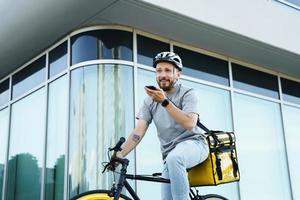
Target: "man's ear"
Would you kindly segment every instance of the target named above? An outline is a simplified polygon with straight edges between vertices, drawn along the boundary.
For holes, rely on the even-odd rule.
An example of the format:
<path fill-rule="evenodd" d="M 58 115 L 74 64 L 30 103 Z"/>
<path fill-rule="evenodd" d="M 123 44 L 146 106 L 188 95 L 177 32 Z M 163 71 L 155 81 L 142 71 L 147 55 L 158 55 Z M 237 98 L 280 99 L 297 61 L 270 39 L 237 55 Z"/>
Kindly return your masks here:
<path fill-rule="evenodd" d="M 176 71 L 178 79 L 179 79 L 181 75 L 181 70 L 180 72 L 177 68 L 176 70 L 178 71 Z"/>

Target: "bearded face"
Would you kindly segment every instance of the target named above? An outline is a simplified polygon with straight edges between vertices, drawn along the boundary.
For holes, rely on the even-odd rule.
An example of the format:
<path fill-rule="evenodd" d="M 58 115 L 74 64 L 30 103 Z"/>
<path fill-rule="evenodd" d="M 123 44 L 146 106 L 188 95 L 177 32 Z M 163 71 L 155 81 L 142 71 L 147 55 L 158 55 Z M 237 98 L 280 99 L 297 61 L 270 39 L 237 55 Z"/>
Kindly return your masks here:
<path fill-rule="evenodd" d="M 160 88 L 165 91 L 170 91 L 173 87 L 178 78 L 179 78 L 180 74 L 179 70 L 173 66 L 173 64 L 166 62 L 161 62 L 156 65 L 156 80 Z"/>

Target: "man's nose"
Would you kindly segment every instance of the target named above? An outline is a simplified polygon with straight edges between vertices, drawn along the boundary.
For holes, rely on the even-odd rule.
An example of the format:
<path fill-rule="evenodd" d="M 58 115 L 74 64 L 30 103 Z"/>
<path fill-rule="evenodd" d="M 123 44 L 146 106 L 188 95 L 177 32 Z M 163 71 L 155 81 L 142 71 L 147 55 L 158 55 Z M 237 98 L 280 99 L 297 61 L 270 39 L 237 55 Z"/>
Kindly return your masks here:
<path fill-rule="evenodd" d="M 162 71 L 163 72 L 160 72 L 159 76 L 162 77 L 166 77 L 167 73 L 166 75 L 166 72 Z"/>

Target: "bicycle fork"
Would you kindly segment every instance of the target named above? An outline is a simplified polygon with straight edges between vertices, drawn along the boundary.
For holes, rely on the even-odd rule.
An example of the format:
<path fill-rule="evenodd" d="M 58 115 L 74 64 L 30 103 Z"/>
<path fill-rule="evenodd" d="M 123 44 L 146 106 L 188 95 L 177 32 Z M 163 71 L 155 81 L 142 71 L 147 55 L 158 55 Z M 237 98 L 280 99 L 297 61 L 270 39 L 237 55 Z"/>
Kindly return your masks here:
<path fill-rule="evenodd" d="M 130 185 L 126 179 L 127 169 L 127 168 L 129 164 L 129 160 L 127 159 L 120 159 L 120 164 L 121 162 L 122 167 L 120 171 L 121 172 L 120 175 L 116 190 L 112 193 L 114 193 L 114 200 L 118 200 L 122 191 L 122 189 L 125 185 L 125 187 L 130 194 L 133 198 L 135 200 L 140 200 L 140 199 Z"/>

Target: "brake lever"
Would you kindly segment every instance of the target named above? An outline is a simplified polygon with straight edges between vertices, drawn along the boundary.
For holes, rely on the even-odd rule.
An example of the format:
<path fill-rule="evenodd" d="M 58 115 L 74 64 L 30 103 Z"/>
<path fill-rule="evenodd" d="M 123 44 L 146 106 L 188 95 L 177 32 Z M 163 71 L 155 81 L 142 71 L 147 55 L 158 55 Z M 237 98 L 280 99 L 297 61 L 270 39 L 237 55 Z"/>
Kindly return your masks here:
<path fill-rule="evenodd" d="M 111 171 L 115 171 L 115 168 L 113 164 L 111 163 L 113 162 L 111 162 L 107 163 L 104 167 L 104 168 L 102 172 L 103 174 L 107 169 L 108 167 L 109 169 Z M 109 167 L 110 167 L 111 168 L 109 168 Z"/>
<path fill-rule="evenodd" d="M 111 163 L 107 163 L 104 167 L 103 172 L 102 170 L 102 175 L 104 173 L 110 164 Z"/>

